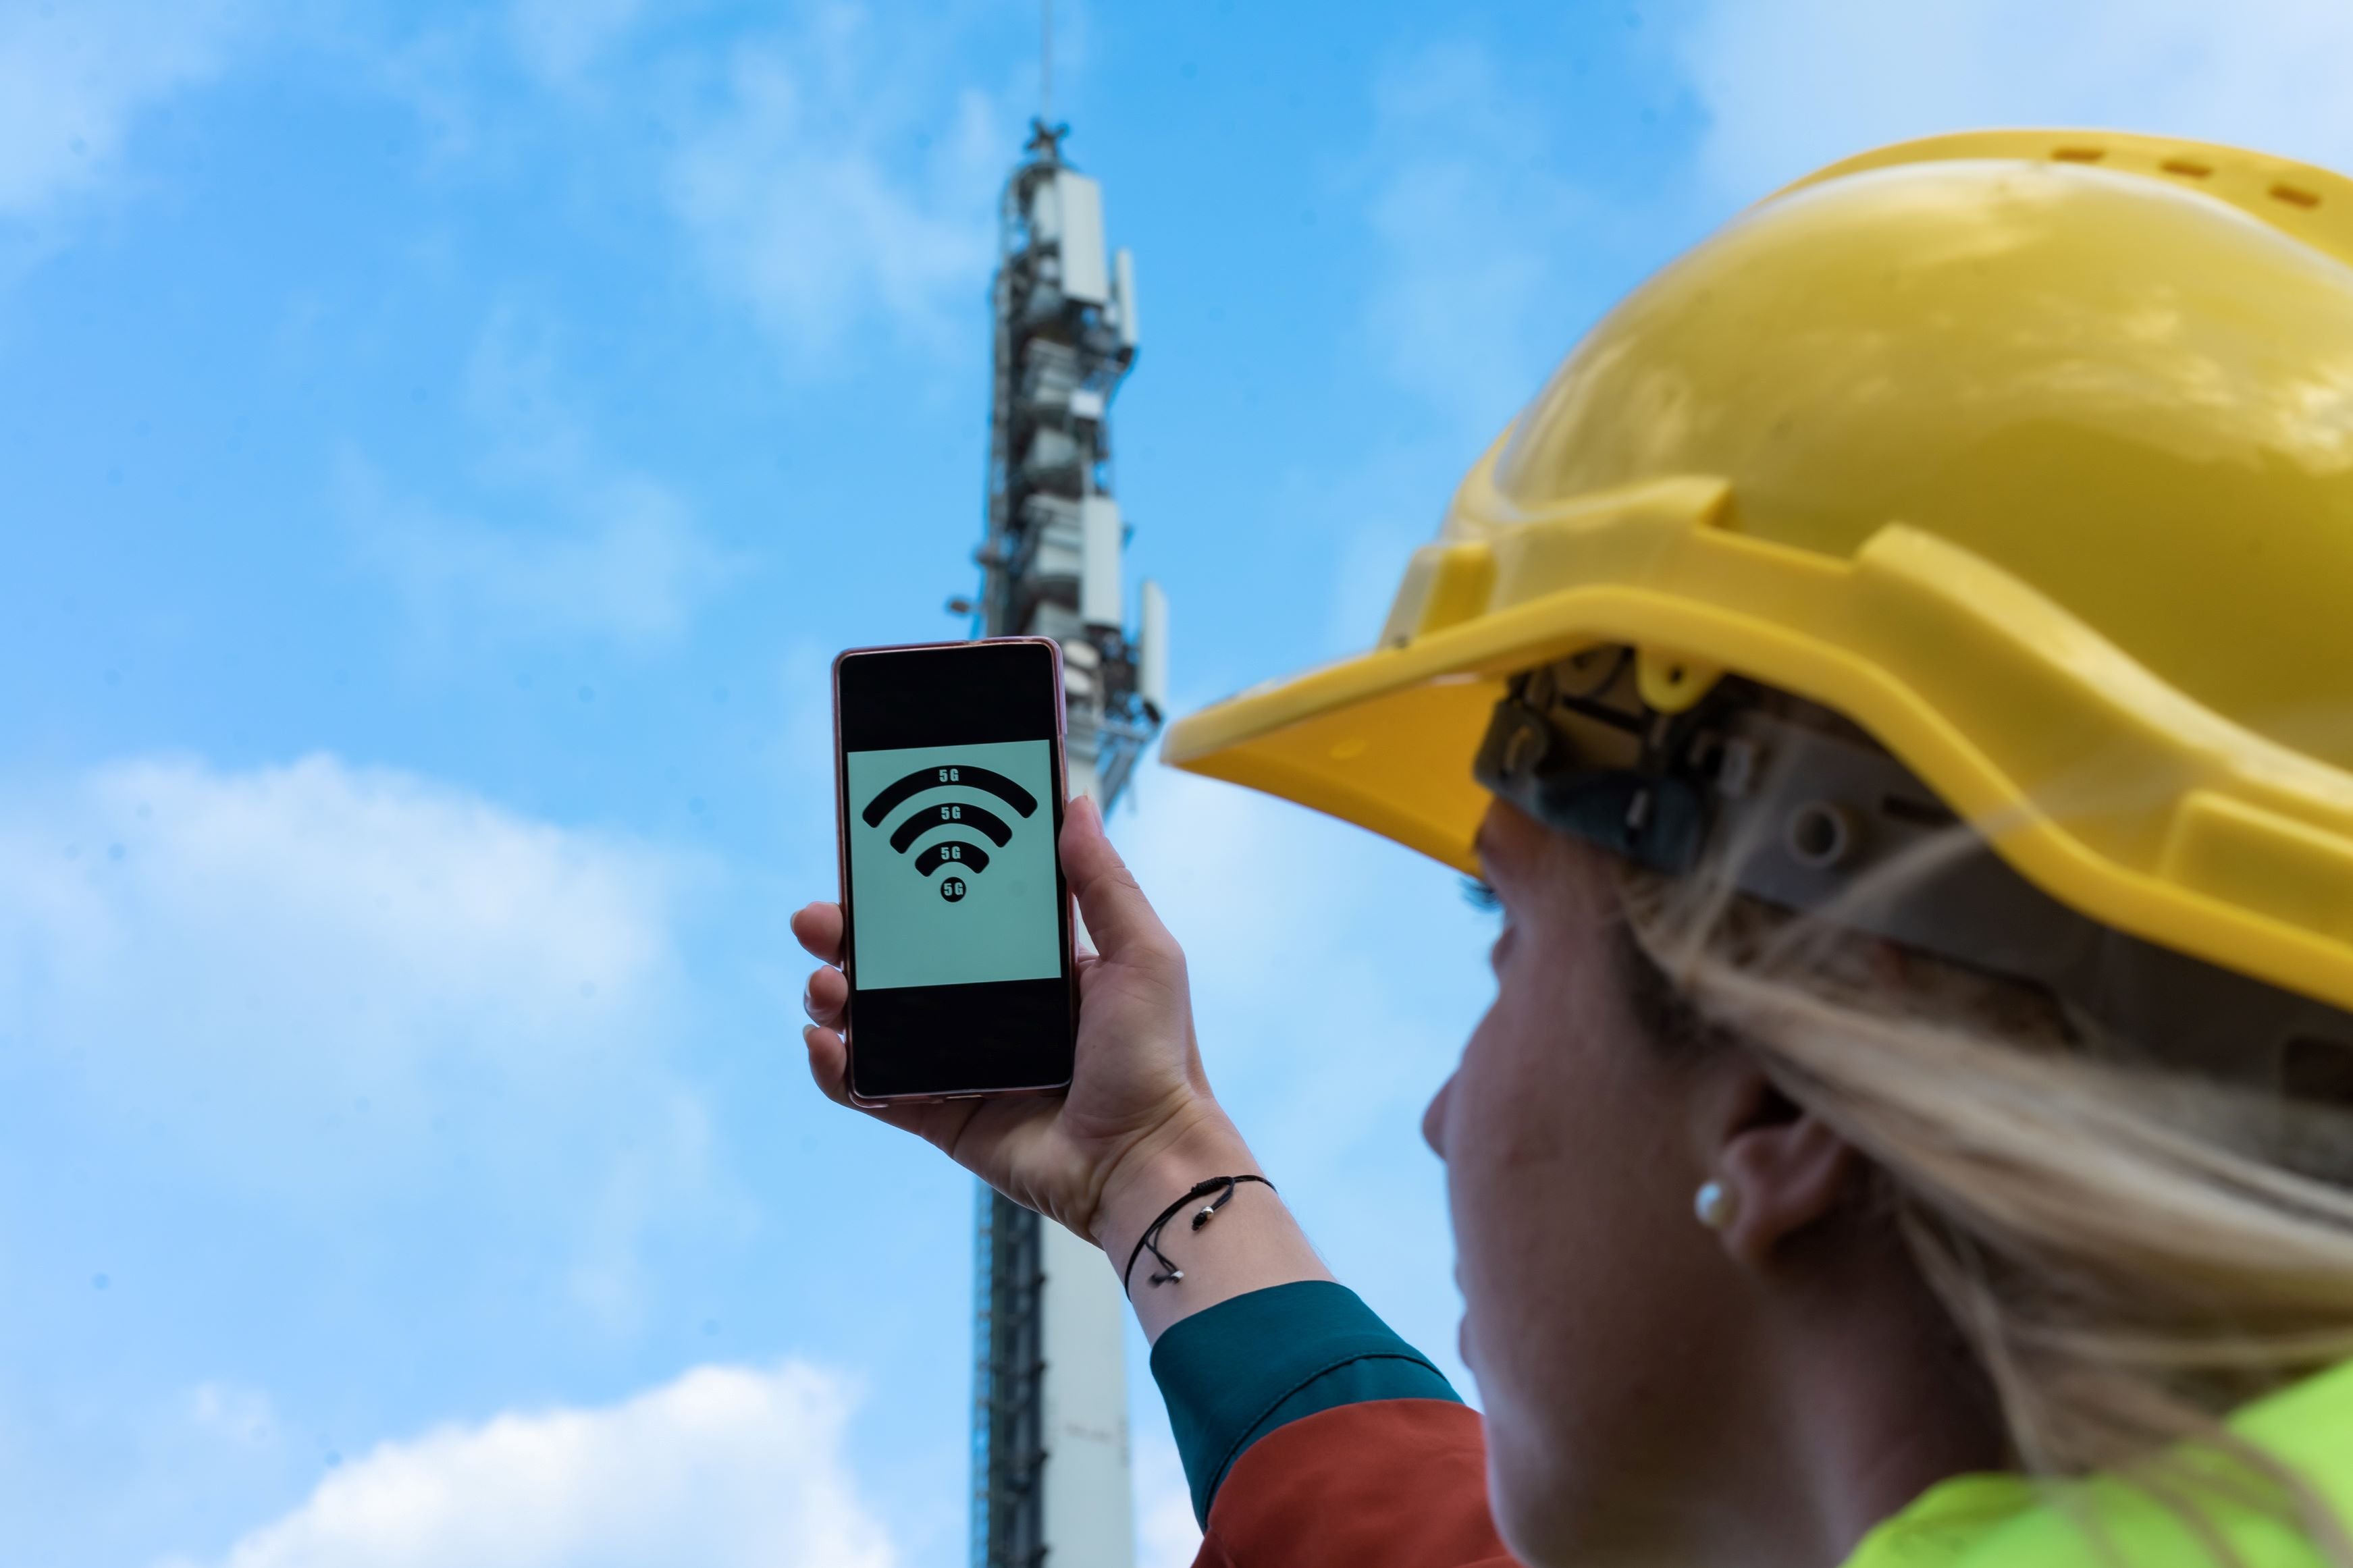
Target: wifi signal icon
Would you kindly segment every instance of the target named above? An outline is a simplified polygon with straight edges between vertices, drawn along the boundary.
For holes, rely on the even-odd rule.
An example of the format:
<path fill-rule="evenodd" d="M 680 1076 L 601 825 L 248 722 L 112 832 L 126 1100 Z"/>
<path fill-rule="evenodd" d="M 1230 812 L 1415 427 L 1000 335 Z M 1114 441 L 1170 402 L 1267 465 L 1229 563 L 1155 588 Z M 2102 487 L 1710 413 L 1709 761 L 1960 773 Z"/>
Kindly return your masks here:
<path fill-rule="evenodd" d="M 1021 785 L 996 771 L 976 766 L 938 766 L 915 769 L 879 791 L 862 808 L 861 817 L 870 828 L 880 828 L 885 818 L 921 794 L 946 788 L 968 788 L 989 794 L 1025 820 L 1038 810 L 1039 800 Z M 904 856 L 923 835 L 941 828 L 975 830 L 1002 849 L 1010 840 L 1013 828 L 986 805 L 964 801 L 923 805 L 908 813 L 890 833 L 892 849 Z M 913 867 L 925 879 L 947 865 L 976 875 L 990 863 L 987 852 L 969 839 L 950 837 L 933 840 L 913 857 Z M 968 889 L 962 876 L 951 875 L 940 883 L 941 896 L 948 902 L 961 901 Z"/>

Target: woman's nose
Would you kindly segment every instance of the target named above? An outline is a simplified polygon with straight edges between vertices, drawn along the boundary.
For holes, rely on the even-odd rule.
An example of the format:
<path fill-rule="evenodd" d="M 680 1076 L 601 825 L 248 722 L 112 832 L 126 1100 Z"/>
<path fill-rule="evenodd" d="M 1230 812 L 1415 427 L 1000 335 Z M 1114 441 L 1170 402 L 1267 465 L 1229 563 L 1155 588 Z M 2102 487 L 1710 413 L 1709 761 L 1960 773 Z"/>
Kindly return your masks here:
<path fill-rule="evenodd" d="M 1451 1075 L 1435 1094 L 1425 1110 L 1420 1129 L 1425 1141 L 1442 1162 L 1447 1158 L 1444 1142 L 1444 1125 L 1447 1107 L 1454 1081 Z"/>

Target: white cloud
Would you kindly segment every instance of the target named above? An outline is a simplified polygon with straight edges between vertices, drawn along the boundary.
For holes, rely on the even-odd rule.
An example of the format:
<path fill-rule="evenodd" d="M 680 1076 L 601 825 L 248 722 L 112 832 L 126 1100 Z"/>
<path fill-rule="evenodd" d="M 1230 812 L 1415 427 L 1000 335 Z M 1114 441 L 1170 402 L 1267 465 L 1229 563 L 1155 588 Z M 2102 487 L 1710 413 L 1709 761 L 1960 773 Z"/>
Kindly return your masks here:
<path fill-rule="evenodd" d="M 106 766 L 90 776 L 57 820 L 7 822 L 13 904 L 29 916 L 18 940 L 47 951 L 62 987 L 138 981 L 111 965 L 159 928 L 171 930 L 178 951 L 212 967 L 277 970 L 273 989 L 281 1000 L 321 986 L 317 970 L 294 959 L 326 948 L 364 958 L 383 984 L 491 1008 L 526 1037 L 547 1026 L 576 1027 L 588 1009 L 583 986 L 601 985 L 606 1005 L 635 994 L 666 955 L 661 917 L 672 874 L 652 853 L 520 817 L 464 793 L 390 770 L 357 768 L 320 753 L 284 766 L 227 774 L 185 760 L 139 760 Z M 362 1037 L 395 1045 L 398 1030 L 369 1029 Z"/>
<path fill-rule="evenodd" d="M 554 528 L 500 528 L 447 513 L 427 502 L 392 494 L 379 473 L 363 458 L 348 455 L 337 476 L 343 502 L 362 531 L 367 557 L 390 576 L 429 636 L 438 642 L 464 629 L 482 636 L 539 637 L 587 634 L 638 647 L 666 641 L 683 632 L 695 607 L 729 576 L 725 558 L 705 539 L 684 503 L 664 486 L 639 474 L 602 476 L 563 491 L 568 520 Z"/>
<path fill-rule="evenodd" d="M 1987 0 L 1969 5 L 1861 5 L 1847 0 L 1715 0 L 1697 13 L 1678 48 L 1712 121 L 1703 148 L 1704 165 L 1721 188 L 1740 200 L 1753 198 L 1812 168 L 1862 149 L 1909 136 L 1994 124 L 2109 125 L 2245 144 L 2326 163 L 2353 164 L 2353 100 L 2344 92 L 2344 62 L 2353 56 L 2353 10 L 2337 0 L 2258 0 L 2222 8 L 2189 0 Z"/>
<path fill-rule="evenodd" d="M 186 1426 L 211 1442 L 233 1450 L 270 1447 L 281 1439 L 280 1421 L 274 1404 L 266 1391 L 233 1383 L 206 1382 L 187 1391 L 183 1413 Z"/>
<path fill-rule="evenodd" d="M 965 338 L 994 258 L 994 195 L 1011 145 L 1009 129 L 982 93 L 934 80 L 922 24 L 877 28 L 860 6 L 825 6 L 795 37 L 775 46 L 743 46 L 732 56 L 715 102 L 682 118 L 680 146 L 666 174 L 667 196 L 719 288 L 746 302 L 803 371 L 830 366 L 864 331 L 936 347 Z"/>
<path fill-rule="evenodd" d="M 790 1361 L 769 1370 L 706 1365 L 616 1405 L 505 1414 L 479 1426 L 443 1427 L 411 1440 L 385 1443 L 334 1471 L 290 1515 L 242 1537 L 217 1563 L 220 1568 L 629 1568 L 655 1563 L 697 1563 L 704 1568 L 889 1568 L 898 1560 L 889 1532 L 862 1496 L 840 1452 L 852 1401 L 840 1378 L 807 1364 Z"/>
<path fill-rule="evenodd" d="M 526 67 L 545 81 L 563 85 L 577 79 L 628 34 L 645 10 L 644 0 L 516 0 L 509 18 L 515 46 Z"/>
<path fill-rule="evenodd" d="M 174 0 L 168 5 L 141 5 L 132 0 L 16 0 L 0 7 L 0 216 L 28 217 L 67 194 L 98 183 L 113 172 L 140 114 L 177 91 L 210 79 L 221 70 L 244 18 L 238 0 Z"/>
<path fill-rule="evenodd" d="M 569 1194 L 560 1208 L 586 1267 L 610 1273 L 649 1187 L 675 1197 L 703 1182 L 702 1111 L 662 1071 L 658 1048 L 678 1004 L 670 922 L 696 868 L 629 841 L 534 821 L 452 788 L 324 755 L 234 773 L 178 758 L 111 763 L 61 788 L 0 795 L 0 1031 L 16 1043 L 18 1066 L 52 1072 L 56 1105 L 93 1104 L 112 1128 L 146 1128 L 140 1144 L 192 1180 L 219 1183 L 278 1209 L 346 1218 L 372 1205 L 444 1202 L 455 1184 L 474 1216 L 538 1203 L 551 1184 Z M 531 1107 L 531 1137 L 517 1136 L 509 1105 Z"/>
<path fill-rule="evenodd" d="M 1564 261 L 1589 249 L 1601 213 L 1573 184 L 1551 148 L 1538 106 L 1515 98 L 1483 48 L 1450 42 L 1392 64 L 1377 83 L 1373 159 L 1380 170 L 1368 212 L 1381 250 L 1379 269 L 1369 310 L 1368 340 L 1382 345 L 1386 371 L 1481 440 L 1502 427 L 1567 345 L 1562 304 Z"/>
<path fill-rule="evenodd" d="M 467 371 L 464 407 L 485 441 L 484 487 L 504 517 L 499 525 L 452 513 L 432 502 L 396 493 L 373 465 L 355 451 L 343 454 L 336 477 L 339 503 L 357 531 L 364 556 L 389 577 L 430 639 L 596 636 L 639 648 L 671 639 L 686 630 L 695 610 L 733 575 L 737 563 L 708 540 L 687 503 L 667 486 L 642 473 L 611 464 L 594 450 L 582 422 L 565 406 L 546 334 L 529 334 L 503 311 L 485 326 Z"/>

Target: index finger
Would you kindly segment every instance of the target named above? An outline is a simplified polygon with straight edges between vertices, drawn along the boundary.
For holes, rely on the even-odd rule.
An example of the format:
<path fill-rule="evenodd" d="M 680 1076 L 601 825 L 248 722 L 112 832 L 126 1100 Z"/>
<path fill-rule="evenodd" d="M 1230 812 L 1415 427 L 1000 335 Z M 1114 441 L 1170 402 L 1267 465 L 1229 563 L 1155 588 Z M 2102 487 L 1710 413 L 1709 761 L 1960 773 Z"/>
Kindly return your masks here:
<path fill-rule="evenodd" d="M 1175 943 L 1104 832 L 1100 806 L 1083 795 L 1072 799 L 1059 844 L 1064 870 L 1096 951 L 1107 957 L 1139 956 L 1145 946 L 1156 944 L 1173 951 Z"/>
<path fill-rule="evenodd" d="M 827 963 L 839 963 L 842 930 L 842 918 L 839 905 L 829 901 L 817 901 L 807 905 L 791 916 L 790 926 L 795 937 L 810 955 Z"/>

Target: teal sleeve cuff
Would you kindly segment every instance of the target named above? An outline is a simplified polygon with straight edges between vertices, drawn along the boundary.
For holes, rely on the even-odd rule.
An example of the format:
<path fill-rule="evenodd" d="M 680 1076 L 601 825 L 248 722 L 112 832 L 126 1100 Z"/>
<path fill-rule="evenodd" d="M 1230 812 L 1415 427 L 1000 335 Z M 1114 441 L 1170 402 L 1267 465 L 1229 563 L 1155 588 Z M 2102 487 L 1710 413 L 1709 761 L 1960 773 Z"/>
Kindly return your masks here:
<path fill-rule="evenodd" d="M 1250 1292 L 1182 1319 L 1166 1331 L 1153 1349 L 1150 1366 L 1166 1404 L 1198 1520 L 1205 1525 L 1218 1487 L 1250 1443 L 1291 1421 L 1345 1404 L 1399 1399 L 1461 1400 L 1448 1382 L 1426 1358 L 1393 1332 L 1354 1292 L 1332 1281 L 1299 1281 Z"/>

